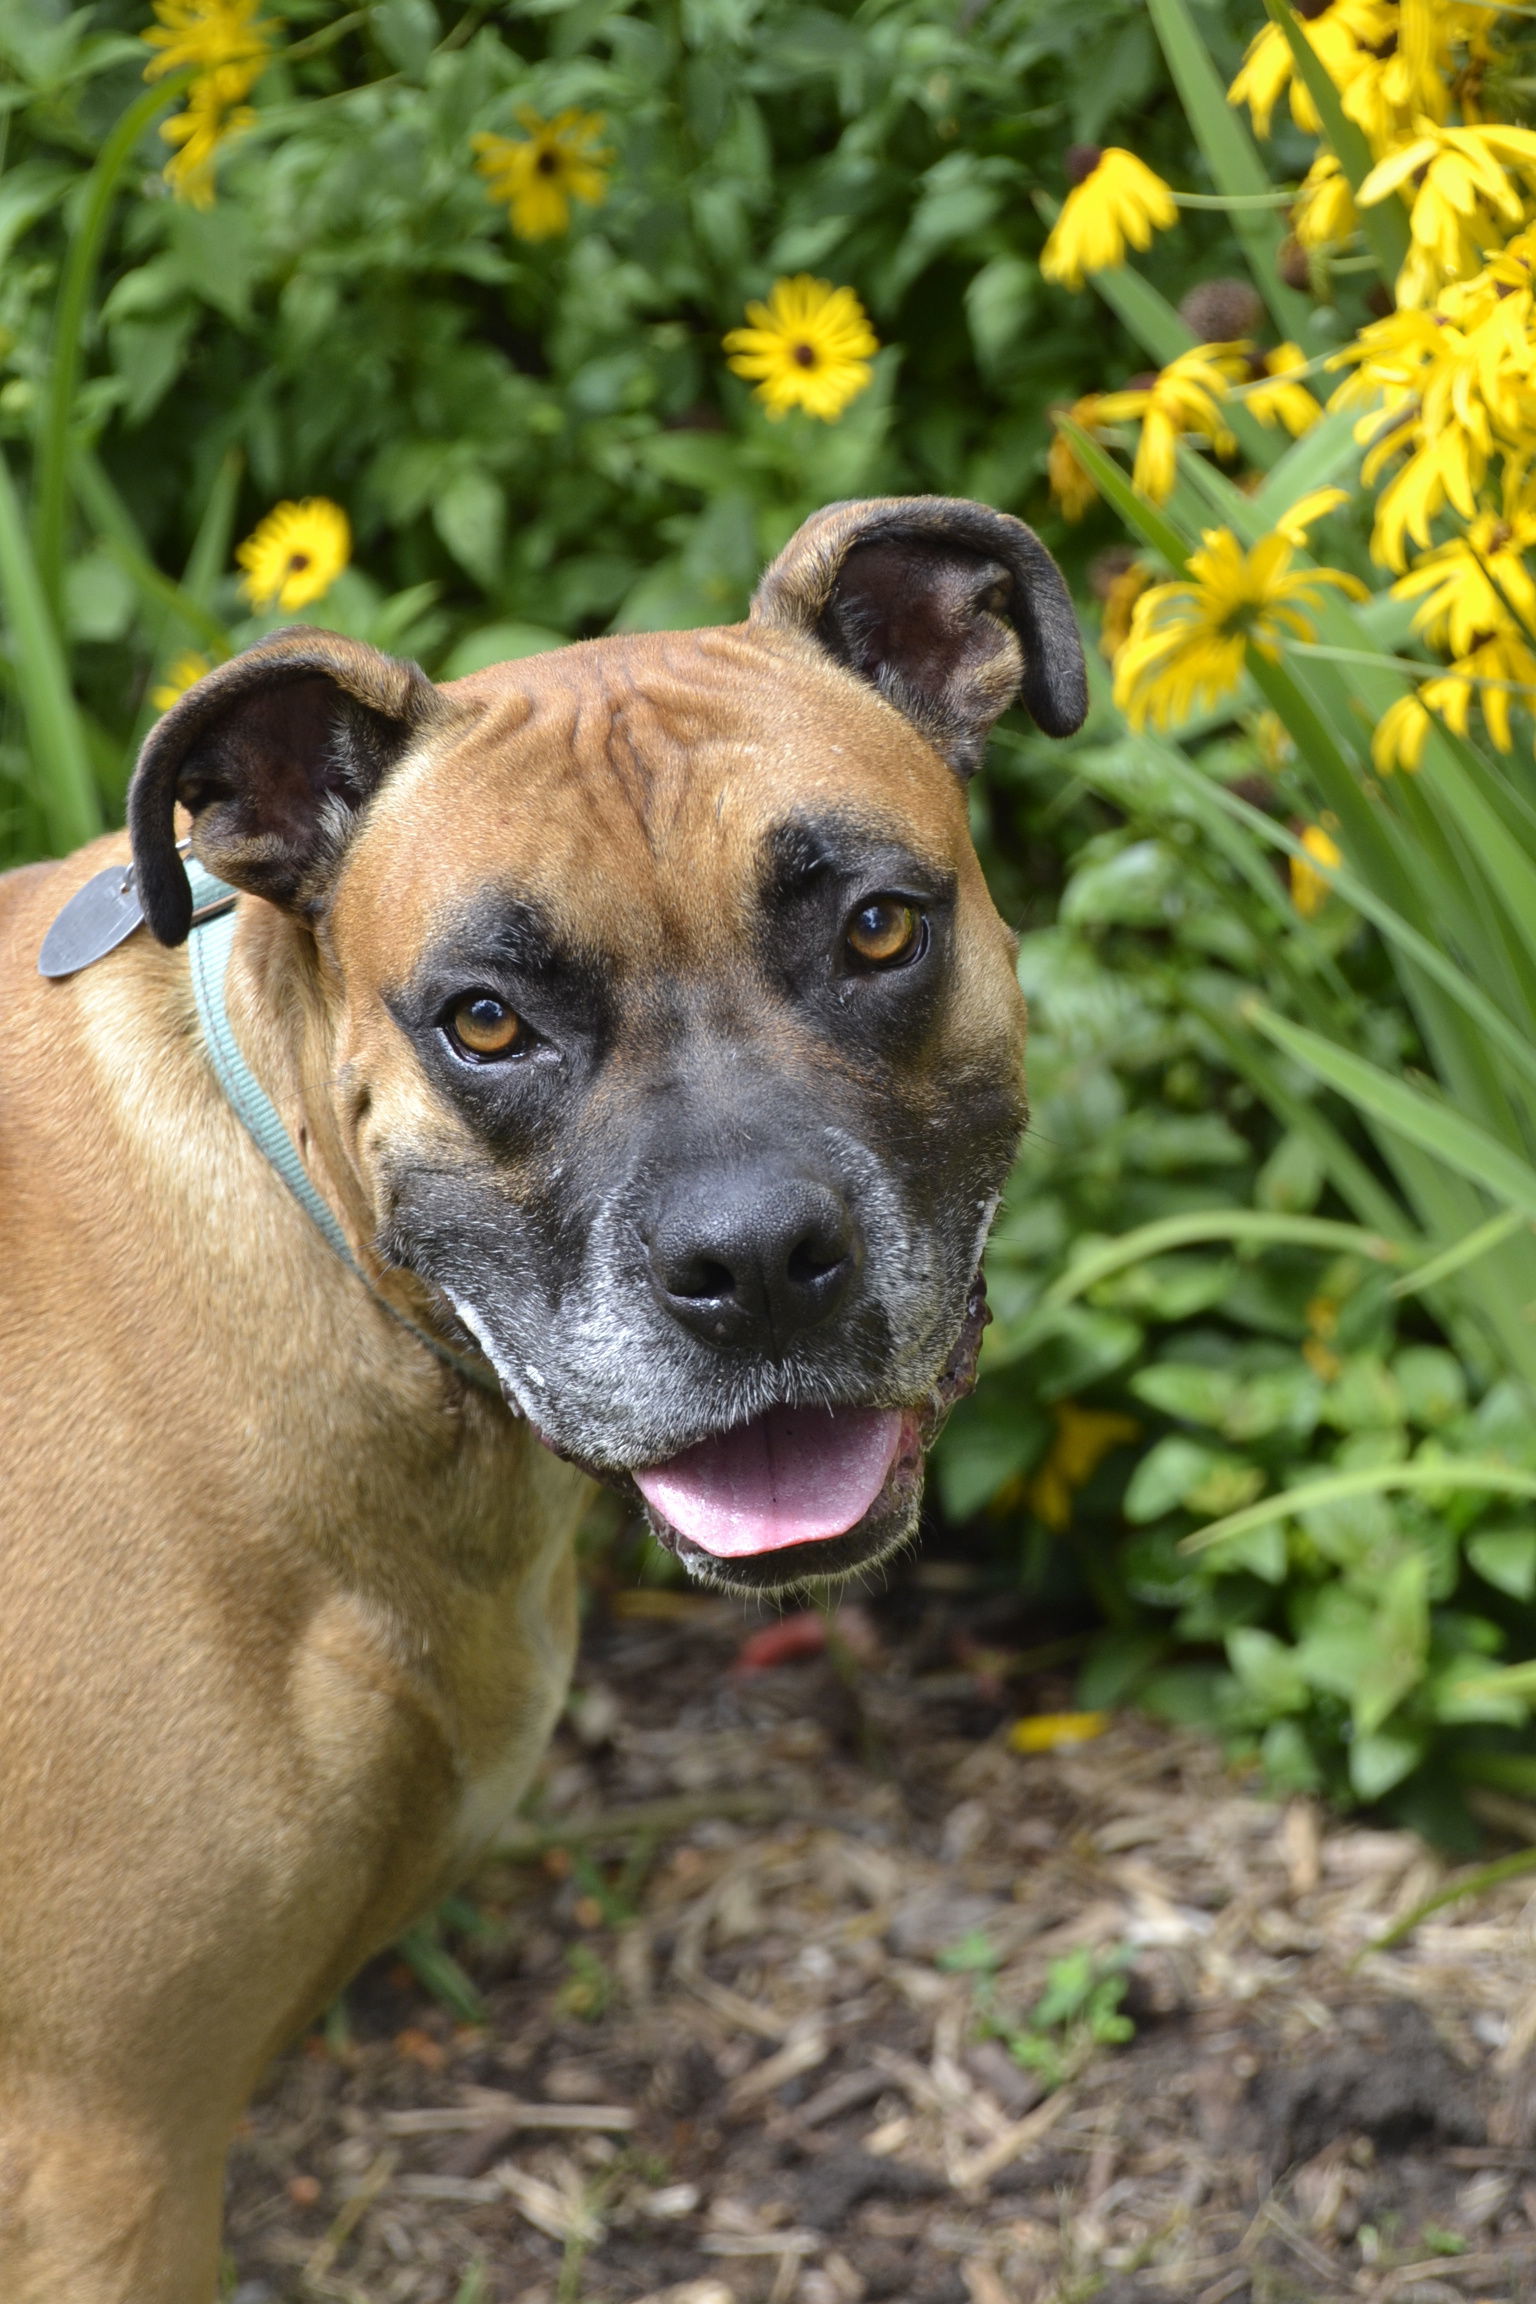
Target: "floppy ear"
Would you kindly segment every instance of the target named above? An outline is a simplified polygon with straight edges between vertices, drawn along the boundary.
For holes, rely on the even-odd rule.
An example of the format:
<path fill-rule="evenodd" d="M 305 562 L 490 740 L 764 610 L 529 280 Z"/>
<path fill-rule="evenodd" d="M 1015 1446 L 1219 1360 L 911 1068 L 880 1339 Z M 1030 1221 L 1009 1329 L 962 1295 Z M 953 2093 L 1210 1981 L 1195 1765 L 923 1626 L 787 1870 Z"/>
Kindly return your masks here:
<path fill-rule="evenodd" d="M 195 853 L 218 876 L 289 909 L 313 910 L 324 897 L 359 810 L 419 733 L 453 710 L 418 668 L 336 634 L 296 627 L 273 636 L 205 676 L 170 708 L 145 741 L 129 792 L 127 813 L 139 893 L 148 926 L 165 945 L 182 943 L 191 927 L 190 887 L 176 848 L 174 811 L 178 802 L 191 813 Z"/>
<path fill-rule="evenodd" d="M 1020 695 L 1038 726 L 1052 737 L 1069 735 L 1082 725 L 1087 709 L 1086 673 L 1077 621 L 1060 570 L 1031 529 L 1019 520 L 976 503 L 933 496 L 833 504 L 807 520 L 767 571 L 752 602 L 751 622 L 802 633 L 872 685 L 906 716 L 964 778 L 979 766 L 993 721 Z"/>

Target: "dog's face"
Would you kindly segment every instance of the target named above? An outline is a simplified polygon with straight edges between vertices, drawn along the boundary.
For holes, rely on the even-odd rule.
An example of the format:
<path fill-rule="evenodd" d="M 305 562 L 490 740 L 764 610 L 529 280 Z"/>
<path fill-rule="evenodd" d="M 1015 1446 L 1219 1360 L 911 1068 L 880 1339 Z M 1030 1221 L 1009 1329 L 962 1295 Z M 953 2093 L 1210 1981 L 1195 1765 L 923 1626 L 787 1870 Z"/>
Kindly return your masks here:
<path fill-rule="evenodd" d="M 380 1255 L 431 1283 L 493 1363 L 509 1396 L 554 1450 L 643 1495 L 658 1535 L 711 1580 L 762 1588 L 850 1570 L 881 1557 L 912 1532 L 925 1448 L 975 1362 L 984 1234 L 1021 1130 L 1023 1021 L 1010 936 L 992 908 L 970 844 L 962 774 L 1022 676 L 1042 724 L 1064 729 L 1081 717 L 1081 659 L 1058 577 L 1028 531 L 978 509 L 923 500 L 822 514 L 776 564 L 745 627 L 585 643 L 437 689 L 329 635 L 293 634 L 217 673 L 237 692 L 177 746 L 170 790 L 193 810 L 197 848 L 214 869 L 311 917 L 331 988 L 335 1118 L 373 1212 Z M 151 922 L 163 790 L 146 833 L 139 794 L 154 779 L 156 733 L 135 793 L 135 839 Z M 259 653 L 277 677 L 238 682 Z"/>

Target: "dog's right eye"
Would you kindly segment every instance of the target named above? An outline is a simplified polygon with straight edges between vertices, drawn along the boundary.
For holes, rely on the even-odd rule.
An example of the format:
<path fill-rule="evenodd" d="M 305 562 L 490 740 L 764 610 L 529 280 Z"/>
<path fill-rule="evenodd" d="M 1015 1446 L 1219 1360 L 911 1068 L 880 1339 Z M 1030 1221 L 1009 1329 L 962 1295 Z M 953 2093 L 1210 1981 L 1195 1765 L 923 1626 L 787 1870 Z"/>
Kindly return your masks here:
<path fill-rule="evenodd" d="M 516 1054 L 528 1037 L 521 1018 L 498 996 L 479 991 L 455 1002 L 445 1021 L 449 1037 L 461 1053 L 484 1062 Z"/>

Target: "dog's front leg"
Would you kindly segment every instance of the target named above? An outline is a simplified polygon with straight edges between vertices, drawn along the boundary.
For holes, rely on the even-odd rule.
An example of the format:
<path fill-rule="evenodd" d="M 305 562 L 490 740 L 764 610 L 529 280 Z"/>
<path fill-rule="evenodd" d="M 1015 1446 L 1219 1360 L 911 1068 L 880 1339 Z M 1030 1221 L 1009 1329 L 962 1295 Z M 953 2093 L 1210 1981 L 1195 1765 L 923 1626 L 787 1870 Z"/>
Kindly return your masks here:
<path fill-rule="evenodd" d="M 0 2107 L 0 2295 L 6 2304 L 211 2304 L 217 2288 L 219 2219 L 227 2129 L 222 2121 L 203 2132 L 183 2125 L 170 2134 L 149 2104 L 73 2101 L 42 2085 Z"/>

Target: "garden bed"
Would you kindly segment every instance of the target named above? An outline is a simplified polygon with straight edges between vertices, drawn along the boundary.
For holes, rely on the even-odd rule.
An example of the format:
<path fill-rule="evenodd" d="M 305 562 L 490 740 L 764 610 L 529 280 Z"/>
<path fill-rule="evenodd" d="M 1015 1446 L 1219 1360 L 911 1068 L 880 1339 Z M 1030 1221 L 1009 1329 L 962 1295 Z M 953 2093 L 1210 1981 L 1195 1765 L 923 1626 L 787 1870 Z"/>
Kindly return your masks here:
<path fill-rule="evenodd" d="M 1536 1898 L 1519 1879 L 1447 1907 L 1389 1952 L 1370 1945 L 1448 1876 L 1415 1838 L 1265 1799 L 1204 1741 L 1128 1716 L 1095 1740 L 1026 1756 L 1009 1745 L 1008 1723 L 1061 1702 L 1066 1684 L 1015 1671 L 1021 1629 L 938 1562 L 851 1618 L 852 1647 L 750 1667 L 753 1622 L 792 1651 L 795 1631 L 725 1603 L 665 1592 L 618 1593 L 592 1610 L 573 1709 L 544 1771 L 537 1830 L 482 1873 L 447 1942 L 485 2000 L 483 2022 L 457 2017 L 400 1958 L 375 1963 L 326 2030 L 288 2056 L 249 2119 L 232 2163 L 229 2238 L 238 2304 L 325 2298 L 388 2304 L 731 2304 L 1327 2304 L 1511 2304 L 1536 2292 Z M 1087 2019 L 1031 2026 L 1029 2011 L 1089 1953 L 1100 1975 L 1123 1963 L 1130 2041 L 1095 2045 Z M 1072 2074 L 1049 2094 L 997 2036 L 1023 2034 Z"/>

